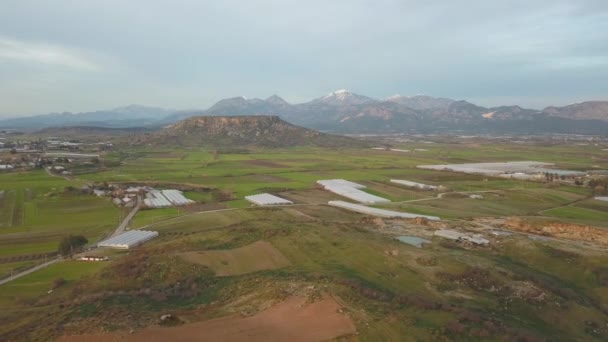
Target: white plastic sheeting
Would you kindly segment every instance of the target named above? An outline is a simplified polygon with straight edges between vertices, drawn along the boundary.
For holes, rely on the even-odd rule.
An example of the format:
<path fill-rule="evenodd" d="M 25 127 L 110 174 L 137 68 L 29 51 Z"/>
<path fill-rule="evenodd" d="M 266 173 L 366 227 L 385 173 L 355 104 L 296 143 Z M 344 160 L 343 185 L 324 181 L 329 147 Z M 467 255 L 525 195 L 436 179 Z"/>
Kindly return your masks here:
<path fill-rule="evenodd" d="M 369 204 L 387 203 L 391 202 L 390 200 L 377 196 L 370 194 L 358 189 L 346 186 L 326 186 L 325 189 L 343 197 L 356 201 L 360 203 Z"/>
<path fill-rule="evenodd" d="M 260 194 L 247 196 L 246 195 L 245 199 L 250 202 L 260 206 L 277 205 L 284 205 L 293 204 L 293 202 L 271 194 L 265 193 Z"/>
<path fill-rule="evenodd" d="M 185 205 L 190 204 L 195 202 L 191 200 L 190 200 L 183 196 L 182 192 L 178 190 L 162 190 L 162 192 L 163 196 L 169 200 L 172 204 L 177 205 Z"/>
<path fill-rule="evenodd" d="M 391 179 L 390 182 L 393 183 L 406 186 L 420 189 L 425 190 L 437 190 L 437 187 L 435 186 L 419 183 L 411 181 L 394 179 Z"/>
<path fill-rule="evenodd" d="M 107 247 L 121 249 L 128 249 L 134 247 L 158 236 L 158 232 L 153 231 L 137 230 L 133 230 L 128 232 L 127 232 L 103 241 L 97 244 L 100 247 Z"/>
<path fill-rule="evenodd" d="M 349 181 L 342 179 L 332 179 L 330 180 L 319 180 L 318 179 L 317 184 L 324 186 L 322 187 L 335 186 L 342 186 L 349 187 L 357 189 L 363 189 L 367 187 L 364 185 Z"/>
<path fill-rule="evenodd" d="M 505 174 L 537 174 L 546 172 L 560 175 L 571 176 L 580 176 L 585 175 L 585 172 L 566 170 L 552 169 L 546 168 L 549 166 L 553 166 L 555 164 L 550 163 L 531 161 L 517 161 L 513 162 L 480 163 L 458 164 L 430 165 L 419 165 L 417 168 L 435 170 L 441 170 L 466 173 L 471 174 L 475 174 L 506 177 Z"/>
<path fill-rule="evenodd" d="M 364 192 L 365 191 L 359 190 L 366 188 L 365 186 L 360 184 L 341 179 L 333 179 L 331 180 L 318 180 L 317 183 L 323 186 L 325 190 L 327 190 L 339 195 L 361 203 L 368 204 L 386 203 L 390 202 L 390 200 Z"/>
<path fill-rule="evenodd" d="M 440 220 L 440 217 L 432 216 L 401 212 L 369 207 L 363 205 L 351 203 L 343 201 L 329 201 L 328 203 L 329 205 L 369 215 L 390 218 L 425 218 L 429 220 Z"/>
<path fill-rule="evenodd" d="M 144 199 L 144 203 L 147 207 L 154 208 L 159 208 L 185 205 L 190 204 L 195 202 L 190 200 L 183 196 L 182 192 L 178 190 L 150 190 L 146 195 L 146 199 Z"/>

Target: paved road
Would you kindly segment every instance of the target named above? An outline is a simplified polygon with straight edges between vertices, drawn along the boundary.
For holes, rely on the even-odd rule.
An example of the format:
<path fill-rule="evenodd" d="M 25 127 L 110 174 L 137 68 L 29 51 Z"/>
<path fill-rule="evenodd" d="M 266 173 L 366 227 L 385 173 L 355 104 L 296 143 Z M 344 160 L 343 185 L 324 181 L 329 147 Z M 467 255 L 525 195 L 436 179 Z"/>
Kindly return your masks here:
<path fill-rule="evenodd" d="M 62 260 L 64 260 L 59 257 L 56 257 L 56 258 L 39 265 L 13 275 L 11 277 L 0 280 L 0 285 L 2 285 L 11 281 L 19 278 L 36 271 L 58 262 Z"/>
<path fill-rule="evenodd" d="M 139 210 L 140 206 L 141 199 L 138 195 L 137 200 L 137 201 L 133 209 L 132 210 L 116 229 L 108 238 L 110 238 L 121 234 L 125 231 L 133 217 L 134 217 Z"/>

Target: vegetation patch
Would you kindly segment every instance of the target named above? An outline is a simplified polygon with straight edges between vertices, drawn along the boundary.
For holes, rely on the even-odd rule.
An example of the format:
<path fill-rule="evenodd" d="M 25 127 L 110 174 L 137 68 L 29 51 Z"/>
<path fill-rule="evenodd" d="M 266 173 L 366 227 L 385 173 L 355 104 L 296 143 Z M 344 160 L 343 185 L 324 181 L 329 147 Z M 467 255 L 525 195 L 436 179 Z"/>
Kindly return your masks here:
<path fill-rule="evenodd" d="M 289 261 L 280 251 L 273 247 L 271 243 L 263 241 L 259 241 L 249 245 L 229 250 L 215 250 L 187 252 L 178 254 L 182 259 L 188 262 L 207 266 L 214 271 L 216 276 L 229 276 L 245 274 L 265 270 L 269 270 L 282 268 L 291 265 Z"/>

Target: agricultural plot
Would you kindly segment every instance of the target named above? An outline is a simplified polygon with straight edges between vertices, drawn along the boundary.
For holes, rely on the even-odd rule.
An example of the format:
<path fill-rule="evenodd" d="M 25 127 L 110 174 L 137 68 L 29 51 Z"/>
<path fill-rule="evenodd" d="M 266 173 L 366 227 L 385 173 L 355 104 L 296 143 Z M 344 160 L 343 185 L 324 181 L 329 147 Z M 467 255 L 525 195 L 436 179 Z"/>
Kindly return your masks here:
<path fill-rule="evenodd" d="M 338 313 L 341 307 L 333 298 L 324 298 L 309 304 L 305 298 L 294 297 L 273 306 L 253 316 L 247 317 L 231 316 L 200 322 L 186 324 L 179 327 L 165 328 L 148 328 L 133 334 L 122 332 L 92 335 L 83 335 L 63 336 L 59 341 L 67 342 L 117 340 L 128 339 L 132 341 L 166 341 L 170 340 L 191 341 L 199 341 L 203 340 L 212 341 L 318 341 L 331 340 L 342 336 L 355 334 L 356 330 L 352 321 L 348 316 Z"/>
<path fill-rule="evenodd" d="M 464 195 L 459 198 L 430 198 L 429 200 L 398 203 L 385 207 L 397 207 L 403 210 L 421 214 L 433 214 L 447 218 L 467 218 L 479 216 L 525 216 L 534 215 L 544 210 L 566 205 L 585 198 L 584 196 L 566 190 L 538 188 L 518 189 L 494 191 L 480 191 L 475 193 L 483 196 L 482 200 L 471 199 Z"/>
<path fill-rule="evenodd" d="M 569 222 L 599 226 L 606 227 L 608 228 L 608 211 L 604 210 L 598 210 L 589 208 L 581 207 L 575 205 L 573 206 L 566 206 L 547 210 L 542 212 L 542 215 L 565 220 Z"/>
<path fill-rule="evenodd" d="M 81 234 L 91 241 L 98 240 L 113 229 L 118 224 L 121 212 L 117 209 L 107 200 L 73 192 L 64 192 L 65 186 L 75 186 L 81 183 L 71 183 L 62 178 L 49 176 L 43 171 L 32 171 L 27 173 L 15 174 L 0 174 L 0 189 L 4 189 L 4 195 L 0 201 L 0 257 L 46 253 L 56 251 L 58 243 L 65 234 Z"/>
<path fill-rule="evenodd" d="M 229 276 L 240 275 L 265 270 L 279 269 L 290 265 L 289 261 L 285 258 L 281 252 L 276 249 L 269 242 L 259 241 L 249 245 L 229 250 L 217 250 L 186 252 L 178 255 L 188 262 L 204 265 L 213 270 L 216 276 Z"/>
<path fill-rule="evenodd" d="M 519 234 L 498 237 L 468 219 L 517 216 L 525 220 L 575 221 L 602 227 L 607 205 L 591 199 L 588 188 L 556 185 L 416 168 L 420 165 L 491 162 L 530 159 L 554 163 L 561 169 L 608 168 L 608 163 L 586 148 L 503 145 L 404 144 L 398 148 L 413 151 L 402 153 L 368 150 L 279 149 L 211 153 L 199 150 L 125 151 L 110 156 L 117 166 L 102 172 L 80 175 L 73 182 L 36 172 L 16 176 L 0 175 L 0 185 L 12 203 L 19 196 L 24 215 L 17 227 L 0 227 L 0 253 L 9 256 L 55 250 L 60 237 L 68 233 L 83 233 L 93 241 L 117 225 L 121 212 L 104 199 L 63 193 L 63 188 L 91 181 L 129 181 L 203 185 L 217 189 L 210 193 L 184 192 L 186 197 L 221 209 L 199 212 L 173 208 L 140 211 L 130 225 L 160 232 L 158 237 L 129 252 L 112 254 L 109 263 L 60 263 L 0 288 L 0 304 L 12 310 L 0 312 L 0 336 L 13 340 L 18 337 L 50 341 L 64 334 L 94 333 L 80 338 L 117 338 L 134 329 L 132 336 L 149 340 L 156 336 L 195 336 L 215 332 L 214 339 L 232 338 L 235 325 L 264 339 L 296 339 L 260 325 L 259 317 L 270 319 L 308 339 L 337 337 L 355 330 L 360 340 L 398 340 L 406 336 L 414 340 L 535 339 L 607 340 L 608 336 L 601 328 L 606 321 L 604 303 L 608 303 L 606 287 L 608 257 L 603 249 L 575 242 L 547 239 L 536 241 Z M 367 186 L 365 192 L 392 200 L 378 208 L 441 217 L 442 222 L 413 222 L 400 219 L 374 218 L 327 205 L 328 201 L 337 199 L 335 194 L 317 188 L 316 180 L 342 178 Z M 470 246 L 432 237 L 437 225 L 490 239 L 490 246 Z M 268 191 L 299 205 L 273 208 L 250 207 L 244 196 Z M 443 185 L 462 193 L 438 199 L 435 194 L 390 183 L 390 179 L 404 179 L 424 184 Z M 290 301 L 293 296 L 314 303 L 330 293 L 339 304 L 303 317 L 311 304 Z M 145 328 L 167 311 L 176 316 L 176 328 Z M 306 332 L 328 331 L 317 322 L 327 320 L 345 331 L 309 338 Z M 394 238 L 399 237 L 423 237 L 428 242 L 418 249 Z M 60 275 L 68 282 L 48 295 L 50 283 Z M 26 265 L 27 261 L 14 261 L 0 266 L 0 272 Z M 481 200 L 469 199 L 470 193 L 484 196 Z M 8 208 L 1 202 L 2 213 L 15 211 Z M 281 305 L 286 298 L 290 311 Z M 96 336 L 101 330 L 114 332 Z M 233 317 L 238 312 L 249 318 Z M 414 152 L 419 147 L 429 151 Z"/>
<path fill-rule="evenodd" d="M 63 278 L 68 284 L 73 283 L 78 279 L 96 272 L 106 266 L 104 263 L 69 261 L 57 263 L 41 270 L 18 279 L 6 284 L 2 285 L 2 291 L 0 291 L 0 305 L 6 308 L 13 307 L 16 299 L 22 300 L 35 298 L 44 295 L 59 295 L 65 289 L 59 289 L 58 293 L 51 294 L 47 293 L 52 289 L 52 283 L 55 278 Z"/>

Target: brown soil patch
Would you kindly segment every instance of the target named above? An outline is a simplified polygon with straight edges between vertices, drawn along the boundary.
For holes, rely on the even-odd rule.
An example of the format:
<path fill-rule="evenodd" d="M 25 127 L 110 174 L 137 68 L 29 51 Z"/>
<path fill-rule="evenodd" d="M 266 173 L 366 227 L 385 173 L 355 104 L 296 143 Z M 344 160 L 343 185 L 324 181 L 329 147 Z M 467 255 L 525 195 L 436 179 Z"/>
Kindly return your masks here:
<path fill-rule="evenodd" d="M 251 165 L 263 167 L 278 168 L 285 168 L 288 166 L 281 164 L 268 160 L 253 159 L 255 160 L 251 160 L 243 161 L 243 163 Z"/>
<path fill-rule="evenodd" d="M 204 265 L 214 271 L 216 276 L 223 276 L 240 275 L 265 270 L 277 269 L 290 265 L 289 260 L 278 250 L 270 243 L 265 241 L 258 241 L 252 244 L 234 249 L 226 250 L 192 251 L 178 254 L 183 260 L 193 263 Z"/>
<path fill-rule="evenodd" d="M 559 222 L 529 222 L 516 217 L 512 217 L 505 221 L 505 226 L 508 229 L 539 235 L 572 240 L 589 242 L 607 246 L 608 244 L 608 230 L 582 225 Z"/>
<path fill-rule="evenodd" d="M 327 297 L 314 303 L 307 303 L 305 298 L 299 297 L 293 297 L 253 316 L 248 317 L 232 316 L 194 323 L 189 323 L 176 327 L 150 327 L 130 334 L 126 332 L 92 334 L 88 335 L 64 336 L 58 341 L 67 342 L 85 342 L 120 341 L 124 340 L 148 342 L 167 341 L 288 341 L 323 341 L 355 333 L 356 329 L 349 316 L 339 313 L 340 305 L 332 298 Z"/>

